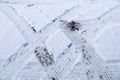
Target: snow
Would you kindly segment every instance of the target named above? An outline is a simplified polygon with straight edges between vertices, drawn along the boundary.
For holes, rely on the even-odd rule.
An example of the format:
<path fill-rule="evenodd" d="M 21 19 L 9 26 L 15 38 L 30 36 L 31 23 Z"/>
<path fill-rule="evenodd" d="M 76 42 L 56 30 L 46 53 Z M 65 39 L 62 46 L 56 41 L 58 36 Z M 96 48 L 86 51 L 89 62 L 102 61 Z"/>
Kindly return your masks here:
<path fill-rule="evenodd" d="M 63 4 L 61 5 L 63 6 L 59 5 L 55 4 L 55 3 L 51 5 L 38 5 L 40 6 L 36 5 L 32 6 L 31 7 L 18 5 L 14 5 L 13 7 L 20 12 L 20 14 L 26 17 L 30 22 L 31 23 L 34 25 L 36 30 L 38 31 L 44 26 L 48 23 L 49 23 L 58 16 L 62 14 L 65 10 L 71 8 L 71 6 L 75 5 L 76 3 L 76 2 L 71 0 L 72 2 L 71 3 Z M 60 1 L 60 3 L 62 2 L 64 1 Z M 56 2 L 59 3 L 59 1 Z M 34 15 L 33 13 L 34 11 Z"/>
<path fill-rule="evenodd" d="M 120 28 L 120 1 L 118 0 L 60 0 L 4 0 L 0 0 L 0 79 L 3 80 L 48 80 L 53 77 L 53 78 L 61 80 L 65 79 L 66 80 L 74 80 L 72 79 L 80 80 L 78 79 L 87 80 L 93 79 L 96 80 L 100 80 L 98 76 L 103 76 L 104 80 L 119 80 L 119 62 L 120 58 L 119 56 L 120 48 L 119 43 L 120 45 L 120 34 L 119 36 Z M 41 48 L 37 51 L 40 53 L 48 54 L 54 58 L 53 61 L 54 63 L 50 66 L 45 66 L 41 64 L 41 63 L 34 53 L 37 47 Z M 80 31 L 72 31 L 67 27 L 67 23 L 71 21 L 72 20 L 78 23 L 74 26 L 80 27 Z M 47 55 L 41 59 L 47 58 L 44 62 L 48 62 L 50 61 Z M 47 47 L 48 53 L 44 52 Z"/>
<path fill-rule="evenodd" d="M 5 59 L 9 56 L 16 52 L 21 46 L 21 45 L 25 43 L 26 41 L 21 34 L 17 29 L 13 23 L 2 13 L 0 11 L 0 24 L 1 22 L 0 29 L 1 27 L 0 32 L 0 59 Z"/>
<path fill-rule="evenodd" d="M 47 40 L 46 43 L 48 49 L 54 54 L 55 52 L 55 56 L 56 60 L 55 58 L 56 61 L 57 59 L 60 53 L 61 54 L 71 42 L 65 35 L 64 33 L 59 30 L 58 30 L 56 34 L 53 35 L 55 36 L 49 37 L 51 38 Z"/>
<path fill-rule="evenodd" d="M 109 27 L 105 29 L 101 35 L 99 35 L 99 36 L 95 41 L 95 45 L 98 50 L 99 48 L 99 53 L 106 61 L 109 60 L 119 60 L 120 59 L 119 55 L 120 55 L 119 51 L 120 53 L 120 46 L 117 44 L 120 44 L 120 34 L 119 36 L 120 29 L 120 25 L 116 25 L 116 26 Z"/>

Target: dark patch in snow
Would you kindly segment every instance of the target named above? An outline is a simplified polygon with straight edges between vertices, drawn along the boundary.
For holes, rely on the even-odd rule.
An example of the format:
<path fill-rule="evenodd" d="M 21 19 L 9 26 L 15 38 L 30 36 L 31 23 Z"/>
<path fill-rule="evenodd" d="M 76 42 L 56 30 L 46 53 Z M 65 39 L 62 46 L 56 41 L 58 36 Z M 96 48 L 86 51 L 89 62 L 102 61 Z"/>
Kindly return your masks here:
<path fill-rule="evenodd" d="M 72 45 L 72 43 L 68 45 L 68 47 L 69 49 Z"/>
<path fill-rule="evenodd" d="M 98 77 L 101 79 L 103 79 L 103 76 L 101 75 Z"/>
<path fill-rule="evenodd" d="M 53 64 L 54 63 L 53 56 L 53 55 L 48 54 L 51 52 L 48 52 L 47 48 L 40 47 L 36 47 L 34 51 L 34 52 L 42 65 L 45 66 L 49 66 Z"/>
<path fill-rule="evenodd" d="M 27 5 L 27 7 L 35 6 L 33 5 L 35 4 L 31 4 Z"/>
<path fill-rule="evenodd" d="M 22 46 L 27 47 L 28 45 L 28 43 L 26 43 Z"/>
<path fill-rule="evenodd" d="M 56 79 L 52 77 L 52 80 L 56 80 Z"/>
<path fill-rule="evenodd" d="M 88 79 L 92 80 L 94 77 L 94 71 L 88 70 L 86 73 Z"/>
<path fill-rule="evenodd" d="M 56 17 L 54 20 L 51 21 L 54 22 L 58 19 Z"/>
<path fill-rule="evenodd" d="M 36 32 L 36 29 L 33 27 L 30 28 L 35 32 Z"/>
<path fill-rule="evenodd" d="M 71 31 L 79 31 L 79 27 L 75 24 L 78 24 L 74 21 L 72 21 L 68 23 L 67 26 L 67 27 L 71 29 Z"/>
<path fill-rule="evenodd" d="M 99 20 L 102 18 L 98 17 L 98 21 Z"/>
<path fill-rule="evenodd" d="M 86 32 L 86 30 L 85 30 L 81 32 L 81 34 L 85 34 Z"/>
<path fill-rule="evenodd" d="M 84 61 L 86 65 L 90 64 L 91 62 L 91 57 L 92 59 L 91 55 L 88 54 L 89 51 L 87 49 L 83 44 L 81 51 L 82 52 Z"/>

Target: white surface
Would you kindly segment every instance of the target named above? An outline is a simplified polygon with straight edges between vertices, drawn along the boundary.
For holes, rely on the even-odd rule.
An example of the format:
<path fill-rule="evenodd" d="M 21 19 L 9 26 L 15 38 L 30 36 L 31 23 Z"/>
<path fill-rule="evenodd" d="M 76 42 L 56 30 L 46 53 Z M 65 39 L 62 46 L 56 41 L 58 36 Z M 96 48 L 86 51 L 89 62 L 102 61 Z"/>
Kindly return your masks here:
<path fill-rule="evenodd" d="M 58 55 L 62 53 L 71 42 L 65 35 L 65 34 L 60 31 L 56 31 L 58 32 L 56 34 L 46 41 L 46 45 L 47 45 L 49 50 L 53 53 L 56 59 L 58 58 L 56 57 L 60 56 Z"/>
<path fill-rule="evenodd" d="M 82 29 L 78 32 L 80 33 L 85 30 L 87 30 L 85 34 L 82 34 L 83 38 L 91 45 L 91 49 L 93 46 L 94 50 L 90 50 L 88 48 L 89 54 L 93 51 L 95 50 L 97 54 L 92 56 L 100 55 L 103 59 L 104 61 L 113 60 L 118 60 L 120 59 L 119 55 L 120 49 L 119 43 L 120 45 L 120 36 L 119 34 L 120 30 L 120 26 L 115 24 L 119 24 L 120 20 L 119 9 L 119 0 L 65 0 L 25 0 L 0 0 L 10 7 L 11 8 L 5 8 L 7 9 L 2 11 L 6 11 L 7 16 L 1 12 L 0 13 L 0 60 L 1 58 L 0 65 L 4 60 L 2 59 L 7 59 L 7 57 L 15 53 L 26 41 L 20 32 L 18 27 L 19 25 L 22 29 L 25 28 L 27 32 L 28 30 L 28 34 L 31 33 L 27 28 L 32 26 L 38 31 L 42 28 L 47 24 L 52 22 L 53 27 L 59 27 L 54 24 L 59 24 L 59 22 L 54 23 L 51 21 L 53 20 L 58 17 L 58 16 L 63 15 L 62 20 L 66 20 L 69 21 L 74 20 L 78 20 L 78 22 L 82 24 Z M 76 64 L 82 60 L 81 58 L 81 54 L 77 55 L 79 54 L 73 55 L 77 52 L 75 44 L 69 51 L 68 46 L 71 42 L 71 40 L 74 40 L 73 41 L 77 39 L 79 43 L 79 37 L 78 40 L 76 35 L 76 39 L 72 39 L 73 38 L 72 36 L 70 41 L 68 37 L 62 32 L 56 28 L 52 28 L 52 30 L 47 33 L 49 31 L 46 31 L 47 36 L 51 36 L 45 40 L 45 43 L 48 49 L 53 53 L 55 58 L 56 58 L 56 62 L 52 67 L 53 71 L 54 70 L 59 72 L 47 73 L 52 70 L 50 69 L 42 66 L 33 54 L 31 55 L 24 56 L 24 62 L 26 62 L 27 58 L 31 56 L 30 62 L 27 66 L 26 65 L 20 73 L 17 72 L 17 68 L 21 68 L 20 64 L 22 64 L 23 58 L 18 59 L 20 57 L 17 57 L 18 61 L 18 63 L 20 59 L 21 62 L 17 66 L 17 59 L 15 65 L 14 67 L 14 61 L 10 66 L 9 66 L 5 68 L 3 66 L 2 68 L 4 73 L 4 75 L 2 78 L 6 77 L 10 79 L 5 73 L 7 73 L 16 80 L 16 76 L 17 76 L 19 80 L 30 79 L 41 80 L 41 78 L 37 75 L 40 74 L 44 74 L 40 77 L 44 78 L 45 76 L 44 75 L 47 74 L 46 76 L 51 75 L 56 75 L 62 80 L 63 75 L 68 75 L 69 78 L 65 80 L 70 80 L 69 71 L 70 73 L 69 67 L 71 69 L 76 68 Z M 33 42 L 28 48 L 30 52 L 33 51 L 35 47 L 40 45 L 41 43 L 39 42 L 42 37 L 38 40 Z M 16 15 L 17 14 L 10 16 L 9 12 L 10 13 L 12 13 L 11 7 L 14 8 L 17 12 L 19 16 L 23 17 L 22 18 L 18 17 L 13 17 L 18 15 Z M 18 76 L 17 75 L 13 76 L 12 76 L 11 72 L 13 71 L 12 66 L 16 69 L 15 72 L 19 74 Z M 85 74 L 81 79 L 86 80 L 88 79 Z M 74 72 L 71 72 L 72 77 L 71 79 L 76 78 L 74 77 L 73 76 Z M 22 19 L 26 20 L 26 24 L 24 24 L 24 20 L 22 24 Z M 61 57 L 61 53 L 65 53 L 63 52 L 67 53 Z M 106 28 L 112 25 L 114 27 Z M 32 25 L 30 26 L 26 26 L 27 24 Z M 47 27 L 51 27 L 50 25 L 47 25 Z M 109 78 L 105 80 L 112 80 Z M 81 62 L 79 66 L 80 68 L 81 64 Z M 76 75 L 80 75 L 78 74 L 76 73 Z M 75 5 L 80 4 L 77 6 Z M 66 13 L 63 12 L 66 11 Z M 53 33 L 51 32 L 54 31 Z M 95 57 L 90 57 L 93 58 Z M 44 71 L 45 68 L 45 73 Z"/>
<path fill-rule="evenodd" d="M 116 26 L 106 28 L 99 36 L 95 41 L 95 45 L 97 49 L 98 49 L 100 53 L 99 54 L 106 60 L 120 60 L 120 55 L 119 57 L 120 53 L 119 54 L 120 50 L 120 44 L 119 46 L 120 42 L 120 34 L 119 36 L 120 32 L 120 25 L 116 25 Z"/>
<path fill-rule="evenodd" d="M 0 59 L 5 59 L 9 56 L 17 51 L 21 46 L 23 44 L 26 42 L 19 31 L 17 29 L 13 23 L 2 13 L 0 11 Z"/>

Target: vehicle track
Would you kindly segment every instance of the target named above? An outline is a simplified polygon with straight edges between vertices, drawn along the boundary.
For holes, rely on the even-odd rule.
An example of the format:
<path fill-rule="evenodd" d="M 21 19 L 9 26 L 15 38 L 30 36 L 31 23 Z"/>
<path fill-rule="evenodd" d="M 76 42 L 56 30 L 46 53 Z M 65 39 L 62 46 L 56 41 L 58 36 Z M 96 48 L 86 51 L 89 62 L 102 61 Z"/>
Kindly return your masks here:
<path fill-rule="evenodd" d="M 48 29 L 48 26 L 51 26 L 48 24 L 46 28 L 47 28 L 49 32 L 50 29 Z M 69 11 L 69 10 L 65 12 L 71 13 Z M 48 31 L 44 28 L 42 29 L 45 29 L 46 33 Z M 53 21 L 51 25 L 55 23 Z M 41 30 L 40 32 L 45 32 Z M 60 19 L 61 15 L 60 17 L 57 19 Z M 45 33 L 42 34 L 45 35 L 47 33 L 43 34 Z M 67 16 L 69 15 L 67 14 L 66 14 Z M 77 6 L 78 6 L 78 5 L 77 4 Z M 59 22 L 59 21 L 58 20 L 58 22 Z M 57 23 L 57 22 L 56 21 L 56 23 Z M 51 32 L 50 31 L 50 33 L 51 33 Z M 46 39 L 46 38 L 45 37 L 45 39 Z M 43 38 L 43 40 L 44 40 L 44 39 Z"/>

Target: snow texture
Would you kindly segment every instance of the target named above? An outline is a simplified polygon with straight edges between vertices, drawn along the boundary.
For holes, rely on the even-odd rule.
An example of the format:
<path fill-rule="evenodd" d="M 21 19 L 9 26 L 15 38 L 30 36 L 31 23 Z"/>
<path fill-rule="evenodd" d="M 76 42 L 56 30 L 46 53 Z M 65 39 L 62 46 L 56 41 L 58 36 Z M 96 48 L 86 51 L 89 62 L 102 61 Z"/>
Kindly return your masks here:
<path fill-rule="evenodd" d="M 0 0 L 0 80 L 120 80 L 120 44 L 120 33 L 119 35 L 120 29 L 120 0 Z"/>

